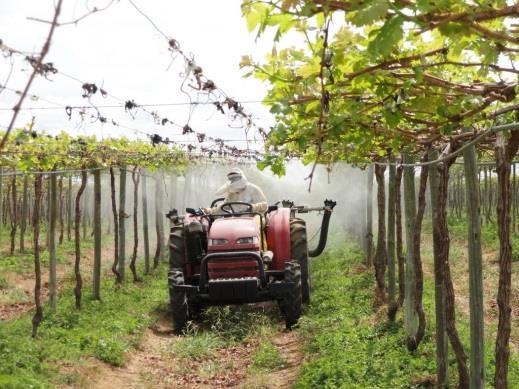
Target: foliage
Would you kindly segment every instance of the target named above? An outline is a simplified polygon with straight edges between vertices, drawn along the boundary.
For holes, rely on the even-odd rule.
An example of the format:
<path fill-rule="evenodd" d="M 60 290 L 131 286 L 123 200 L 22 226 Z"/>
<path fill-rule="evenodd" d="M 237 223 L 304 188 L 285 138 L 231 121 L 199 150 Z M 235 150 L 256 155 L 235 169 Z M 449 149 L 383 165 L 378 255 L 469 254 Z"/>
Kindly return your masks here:
<path fill-rule="evenodd" d="M 163 144 L 154 145 L 140 140 L 130 140 L 126 138 L 110 138 L 98 141 L 95 136 L 83 137 L 75 137 L 63 132 L 54 137 L 43 134 L 37 134 L 29 128 L 14 130 L 0 156 L 0 163 L 5 167 L 23 171 L 41 170 L 46 171 L 65 169 L 104 168 L 112 166 L 116 167 L 130 165 L 146 168 L 152 171 L 165 166 L 173 166 L 181 172 L 187 162 L 186 156 L 179 148 L 171 148 Z"/>
<path fill-rule="evenodd" d="M 515 63 L 518 55 L 517 42 L 511 27 L 519 12 L 504 1 L 465 2 L 461 0 L 404 2 L 395 0 L 347 1 L 258 0 L 244 0 L 241 5 L 248 29 L 261 36 L 274 29 L 274 48 L 264 61 L 244 56 L 240 65 L 252 75 L 270 86 L 265 101 L 276 118 L 276 124 L 269 134 L 267 156 L 262 165 L 272 166 L 275 172 L 284 173 L 280 167 L 287 156 L 295 155 L 302 156 L 304 161 L 329 163 L 338 160 L 361 163 L 387 155 L 389 150 L 415 152 L 430 144 L 437 145 L 449 140 L 467 126 L 477 129 L 492 123 L 493 113 L 504 105 L 516 103 L 516 70 L 503 64 Z M 504 121 L 514 120 L 513 114 L 509 113 L 502 117 Z M 283 35 L 290 36 L 284 43 Z"/>

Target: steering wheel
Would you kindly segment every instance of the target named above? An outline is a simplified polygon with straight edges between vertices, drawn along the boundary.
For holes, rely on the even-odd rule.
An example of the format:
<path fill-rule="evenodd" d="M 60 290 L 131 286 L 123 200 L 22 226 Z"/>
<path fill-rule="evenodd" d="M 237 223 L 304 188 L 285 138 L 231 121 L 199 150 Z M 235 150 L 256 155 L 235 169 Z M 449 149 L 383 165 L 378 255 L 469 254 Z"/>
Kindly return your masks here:
<path fill-rule="evenodd" d="M 225 198 L 223 197 L 219 198 L 218 198 L 214 200 L 213 200 L 210 206 L 212 208 L 216 206 L 216 204 L 220 202 L 225 200 Z"/>
<path fill-rule="evenodd" d="M 253 207 L 252 204 L 244 202 L 228 202 L 221 205 L 220 208 L 224 213 L 231 214 L 235 214 L 240 212 L 235 211 L 233 207 L 233 205 L 237 205 L 246 206 L 247 208 L 244 212 L 248 213 L 251 212 Z"/>

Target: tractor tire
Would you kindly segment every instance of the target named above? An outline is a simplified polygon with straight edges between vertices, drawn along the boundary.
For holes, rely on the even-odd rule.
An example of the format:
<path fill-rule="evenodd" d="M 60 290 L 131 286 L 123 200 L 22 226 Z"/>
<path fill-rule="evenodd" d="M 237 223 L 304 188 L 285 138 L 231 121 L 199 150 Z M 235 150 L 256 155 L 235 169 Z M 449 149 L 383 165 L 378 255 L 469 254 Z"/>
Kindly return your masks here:
<path fill-rule="evenodd" d="M 293 283 L 293 287 L 287 291 L 279 302 L 279 306 L 282 314 L 285 320 L 286 328 L 291 329 L 298 321 L 301 315 L 302 310 L 301 277 L 300 265 L 296 262 L 287 262 L 285 265 L 285 281 Z"/>
<path fill-rule="evenodd" d="M 178 224 L 171 227 L 170 232 L 169 242 L 170 260 L 170 269 L 179 269 L 184 270 L 186 262 L 185 236 L 184 225 L 182 224 Z"/>
<path fill-rule="evenodd" d="M 189 319 L 189 308 L 187 295 L 185 292 L 172 290 L 174 285 L 184 285 L 184 277 L 181 269 L 176 268 L 170 271 L 168 275 L 168 282 L 172 315 L 174 327 L 174 332 L 177 334 L 182 334 L 186 327 Z"/>
<path fill-rule="evenodd" d="M 309 268 L 309 260 L 307 239 L 306 224 L 304 220 L 299 218 L 292 218 L 290 221 L 290 234 L 292 259 L 299 263 L 301 271 L 302 300 L 303 304 L 307 304 L 310 302 L 311 282 Z"/>

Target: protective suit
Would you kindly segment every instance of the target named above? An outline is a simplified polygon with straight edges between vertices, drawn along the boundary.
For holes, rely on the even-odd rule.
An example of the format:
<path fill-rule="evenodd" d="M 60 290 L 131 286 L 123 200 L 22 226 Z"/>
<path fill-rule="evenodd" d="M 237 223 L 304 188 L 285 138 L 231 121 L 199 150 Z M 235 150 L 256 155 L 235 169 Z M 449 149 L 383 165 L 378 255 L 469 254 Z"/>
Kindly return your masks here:
<path fill-rule="evenodd" d="M 252 204 L 252 212 L 265 213 L 268 208 L 267 200 L 262 190 L 257 186 L 249 182 L 241 169 L 234 168 L 227 174 L 228 182 L 218 189 L 216 196 L 225 198 L 224 203 L 231 202 L 244 202 Z M 219 207 L 215 207 L 210 210 L 210 213 L 218 213 L 221 211 Z M 238 209 L 240 206 L 234 206 L 233 208 L 239 211 L 243 211 L 245 209 Z"/>

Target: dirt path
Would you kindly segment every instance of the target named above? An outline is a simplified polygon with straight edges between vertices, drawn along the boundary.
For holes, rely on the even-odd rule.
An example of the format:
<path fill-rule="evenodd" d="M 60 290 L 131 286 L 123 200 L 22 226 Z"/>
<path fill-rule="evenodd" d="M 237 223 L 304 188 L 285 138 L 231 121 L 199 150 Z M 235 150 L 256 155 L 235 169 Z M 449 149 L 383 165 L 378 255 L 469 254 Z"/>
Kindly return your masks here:
<path fill-rule="evenodd" d="M 138 349 L 128 354 L 127 363 L 122 367 L 112 367 L 97 361 L 91 361 L 77 373 L 83 377 L 75 388 L 113 389 L 184 388 L 248 388 L 252 389 L 267 388 L 290 388 L 296 380 L 303 357 L 300 340 L 297 331 L 278 331 L 271 340 L 285 362 L 281 370 L 258 372 L 251 369 L 252 357 L 257 346 L 252 340 L 217 349 L 212 356 L 192 359 L 179 357 L 175 352 L 175 344 L 182 339 L 172 333 L 173 329 L 167 317 L 161 317 L 156 325 L 146 331 Z"/>

